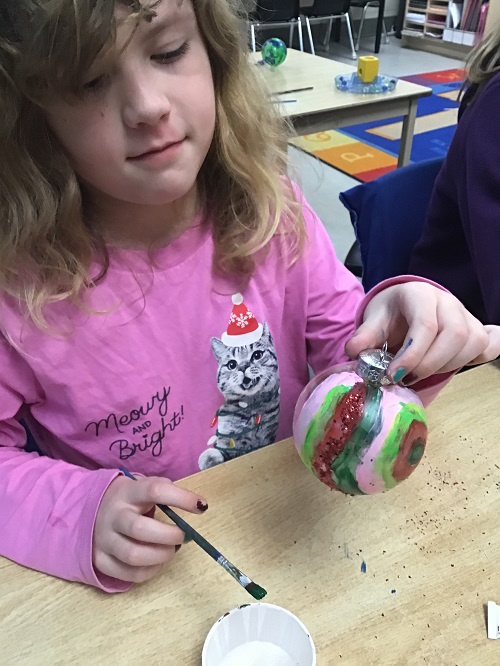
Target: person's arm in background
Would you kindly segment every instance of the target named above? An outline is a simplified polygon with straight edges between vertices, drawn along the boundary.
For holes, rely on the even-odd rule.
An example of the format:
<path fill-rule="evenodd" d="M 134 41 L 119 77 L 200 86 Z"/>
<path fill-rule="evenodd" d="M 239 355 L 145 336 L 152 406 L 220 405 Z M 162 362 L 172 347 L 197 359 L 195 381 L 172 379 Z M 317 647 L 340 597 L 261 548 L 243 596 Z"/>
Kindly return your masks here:
<path fill-rule="evenodd" d="M 463 118 L 467 123 L 467 132 L 464 155 L 465 159 L 465 180 L 458 192 L 459 209 L 464 223 L 464 229 L 473 263 L 477 274 L 487 319 L 485 323 L 500 325 L 500 136 L 500 127 L 498 123 L 498 111 L 500 107 L 500 77 L 496 76 L 484 89 Z"/>
<path fill-rule="evenodd" d="M 452 292 L 468 309 L 484 323 L 500 325 L 500 129 L 498 123 L 498 110 L 500 106 L 500 76 L 496 75 L 483 89 L 462 115 L 443 167 L 437 179 L 422 237 L 415 248 L 410 265 L 410 271 L 437 281 Z"/>

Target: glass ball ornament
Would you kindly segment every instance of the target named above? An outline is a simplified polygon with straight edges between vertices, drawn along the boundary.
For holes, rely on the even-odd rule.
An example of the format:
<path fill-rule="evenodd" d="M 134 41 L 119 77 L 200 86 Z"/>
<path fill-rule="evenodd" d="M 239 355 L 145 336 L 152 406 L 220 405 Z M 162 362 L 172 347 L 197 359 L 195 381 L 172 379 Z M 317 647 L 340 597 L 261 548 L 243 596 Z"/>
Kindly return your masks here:
<path fill-rule="evenodd" d="M 384 349 L 368 349 L 360 355 L 359 359 L 332 367 L 312 379 L 299 396 L 294 415 L 293 430 L 294 442 L 304 464 L 318 479 L 331 488 L 350 495 L 379 493 L 393 488 L 413 472 L 423 457 L 427 439 L 427 422 L 423 406 L 417 394 L 412 390 L 390 382 L 386 376 L 386 370 L 394 357 Z"/>
<path fill-rule="evenodd" d="M 277 67 L 283 63 L 287 56 L 287 46 L 281 39 L 274 37 L 263 43 L 261 50 L 261 55 L 263 62 L 272 67 Z"/>

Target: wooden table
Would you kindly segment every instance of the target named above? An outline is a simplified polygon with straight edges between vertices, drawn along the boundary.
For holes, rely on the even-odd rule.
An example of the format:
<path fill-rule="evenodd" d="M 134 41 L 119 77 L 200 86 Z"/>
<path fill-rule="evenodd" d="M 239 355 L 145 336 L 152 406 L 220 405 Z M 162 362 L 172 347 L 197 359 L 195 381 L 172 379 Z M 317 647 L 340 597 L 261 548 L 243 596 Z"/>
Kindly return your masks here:
<path fill-rule="evenodd" d="M 180 485 L 203 493 L 211 506 L 207 514 L 192 521 L 223 553 L 269 591 L 265 601 L 283 606 L 299 616 L 311 632 L 317 648 L 318 666 L 347 665 L 359 666 L 431 664 L 500 664 L 500 644 L 487 639 L 483 605 L 489 600 L 500 601 L 499 573 L 500 551 L 500 458 L 498 451 L 500 388 L 500 365 L 491 364 L 457 376 L 428 410 L 430 433 L 427 453 L 417 472 L 397 488 L 380 496 L 348 497 L 330 491 L 305 470 L 290 440 L 286 441 L 186 479 Z M 83 585 L 71 584 L 26 569 L 0 558 L 0 663 L 4 666 L 98 665 L 103 666 L 199 666 L 203 641 L 213 622 L 228 609 L 252 600 L 243 589 L 192 543 L 182 548 L 174 563 L 157 578 L 122 595 L 108 595 Z"/>
<path fill-rule="evenodd" d="M 296 102 L 281 104 L 283 114 L 291 120 L 298 134 L 310 134 L 349 125 L 403 116 L 403 123 L 398 162 L 398 167 L 409 163 L 413 138 L 418 99 L 432 94 L 432 89 L 401 80 L 393 92 L 373 95 L 363 95 L 341 92 L 335 88 L 334 77 L 340 74 L 349 74 L 356 71 L 356 67 L 322 57 L 289 48 L 286 61 L 276 69 L 262 66 L 260 70 L 269 90 L 274 94 L 283 91 L 312 86 L 313 90 L 304 91 L 279 96 L 283 99 L 296 99 Z M 257 62 L 260 58 L 260 53 L 251 54 L 251 58 Z M 381 64 L 381 73 L 385 74 L 382 59 Z"/>

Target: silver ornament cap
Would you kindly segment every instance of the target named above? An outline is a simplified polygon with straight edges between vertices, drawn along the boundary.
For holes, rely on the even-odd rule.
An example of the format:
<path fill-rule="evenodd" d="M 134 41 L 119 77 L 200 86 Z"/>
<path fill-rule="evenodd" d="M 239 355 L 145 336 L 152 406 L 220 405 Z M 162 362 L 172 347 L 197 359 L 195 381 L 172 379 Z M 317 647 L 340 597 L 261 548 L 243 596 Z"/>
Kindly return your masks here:
<path fill-rule="evenodd" d="M 361 352 L 358 361 L 357 370 L 357 374 L 366 382 L 373 385 L 387 385 L 392 383 L 390 379 L 386 376 L 386 372 L 394 357 L 393 355 L 387 352 L 387 342 L 382 349 L 368 349 Z"/>

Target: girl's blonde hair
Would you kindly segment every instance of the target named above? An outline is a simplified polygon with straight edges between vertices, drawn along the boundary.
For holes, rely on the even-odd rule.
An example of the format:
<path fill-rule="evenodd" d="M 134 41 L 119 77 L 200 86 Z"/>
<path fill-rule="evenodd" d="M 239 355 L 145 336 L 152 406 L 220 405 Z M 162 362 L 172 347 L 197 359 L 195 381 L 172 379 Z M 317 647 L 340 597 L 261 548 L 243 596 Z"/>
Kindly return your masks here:
<path fill-rule="evenodd" d="M 74 98 L 82 94 L 84 82 L 92 63 L 112 45 L 116 34 L 115 13 L 116 0 L 8 0 L 0 4 L 0 238 L 0 289 L 26 305 L 29 315 L 40 327 L 45 324 L 43 309 L 46 304 L 68 298 L 81 305 L 83 292 L 106 274 L 109 260 L 104 239 L 85 213 L 85 199 L 71 165 L 45 122 L 44 106 L 53 94 Z M 306 236 L 303 219 L 286 174 L 286 125 L 261 88 L 255 67 L 248 62 L 242 16 L 230 0 L 192 0 L 213 72 L 217 116 L 214 140 L 197 179 L 202 207 L 213 222 L 216 270 L 250 276 L 257 257 L 276 233 L 284 232 L 291 262 L 300 254 Z M 118 0 L 129 7 L 132 19 L 154 21 L 156 1 Z M 93 261 L 102 268 L 99 276 L 88 275 Z"/>
<path fill-rule="evenodd" d="M 500 26 L 484 38 L 470 53 L 467 63 L 467 75 L 468 83 L 475 84 L 480 87 L 496 73 L 500 70 Z"/>

